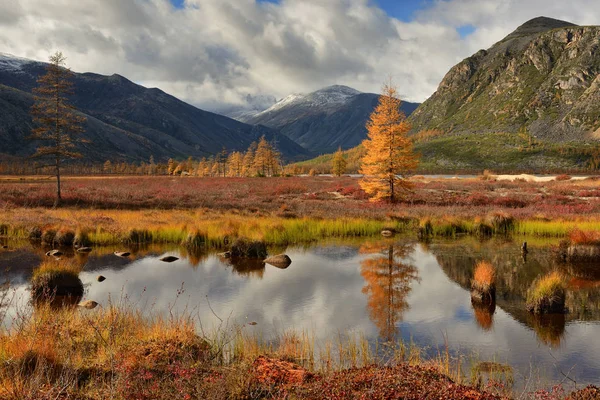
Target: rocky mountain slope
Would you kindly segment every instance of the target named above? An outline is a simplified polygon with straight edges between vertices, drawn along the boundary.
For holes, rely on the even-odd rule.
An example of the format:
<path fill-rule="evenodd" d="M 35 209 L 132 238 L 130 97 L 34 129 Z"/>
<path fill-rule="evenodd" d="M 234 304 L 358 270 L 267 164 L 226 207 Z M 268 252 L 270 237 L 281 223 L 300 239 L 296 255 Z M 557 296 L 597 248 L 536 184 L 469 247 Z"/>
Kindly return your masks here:
<path fill-rule="evenodd" d="M 85 137 L 92 142 L 79 148 L 87 161 L 122 160 L 148 160 L 151 155 L 158 161 L 164 161 L 170 157 L 179 158 L 208 156 L 221 151 L 224 146 L 230 150 L 244 150 L 263 135 L 269 140 L 275 140 L 284 157 L 288 160 L 306 158 L 309 152 L 277 131 L 263 126 L 248 125 L 227 117 L 204 111 L 183 102 L 155 88 L 151 89 L 138 85 L 119 75 L 106 76 L 89 73 L 76 74 L 74 79 L 75 93 L 72 97 L 72 104 L 87 117 Z M 45 64 L 0 53 L 0 144 L 0 154 L 7 158 L 11 156 L 28 156 L 34 152 L 36 144 L 24 138 L 31 133 L 32 123 L 29 111 L 33 101 L 31 91 L 37 84 L 36 79 L 45 72 Z"/>
<path fill-rule="evenodd" d="M 326 153 L 334 151 L 339 147 L 346 149 L 356 146 L 366 138 L 366 131 L 365 124 L 377 103 L 379 94 L 363 93 L 345 86 L 333 85 L 306 95 L 302 94 L 293 94 L 281 100 L 268 109 L 251 117 L 241 120 L 248 123 L 264 125 L 279 130 L 283 134 L 314 153 Z M 402 109 L 407 116 L 416 108 L 418 104 L 403 102 Z"/>
<path fill-rule="evenodd" d="M 452 68 L 444 78 L 436 92 L 409 117 L 415 132 L 428 129 L 437 129 L 447 133 L 476 133 L 515 132 L 526 133 L 535 138 L 555 142 L 588 140 L 600 137 L 600 26 L 577 26 L 571 23 L 543 17 L 539 17 L 527 22 L 488 50 L 481 50 Z"/>

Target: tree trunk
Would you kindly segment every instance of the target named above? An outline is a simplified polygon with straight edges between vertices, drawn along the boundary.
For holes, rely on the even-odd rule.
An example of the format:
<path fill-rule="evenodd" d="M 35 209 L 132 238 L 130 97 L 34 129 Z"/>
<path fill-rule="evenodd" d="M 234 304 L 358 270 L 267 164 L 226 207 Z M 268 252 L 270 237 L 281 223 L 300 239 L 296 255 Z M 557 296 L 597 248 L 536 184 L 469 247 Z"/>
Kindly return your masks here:
<path fill-rule="evenodd" d="M 60 160 L 57 156 L 56 163 L 56 168 L 57 188 L 57 196 L 54 204 L 54 208 L 60 207 L 62 198 L 61 199 L 61 194 L 60 173 Z"/>

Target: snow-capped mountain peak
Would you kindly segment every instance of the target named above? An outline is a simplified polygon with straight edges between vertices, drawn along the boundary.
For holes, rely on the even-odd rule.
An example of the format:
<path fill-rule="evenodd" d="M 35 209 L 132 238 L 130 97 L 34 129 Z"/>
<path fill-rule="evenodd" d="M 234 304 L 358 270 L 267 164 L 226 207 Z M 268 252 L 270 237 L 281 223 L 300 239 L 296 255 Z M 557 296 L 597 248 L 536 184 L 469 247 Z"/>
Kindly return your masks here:
<path fill-rule="evenodd" d="M 305 95 L 306 94 L 297 93 L 289 95 L 282 99 L 272 106 L 264 111 L 255 116 L 259 116 L 274 112 L 290 106 L 315 107 L 323 108 L 340 106 L 347 102 L 353 97 L 361 93 L 359 91 L 349 87 L 340 85 L 333 85 Z"/>

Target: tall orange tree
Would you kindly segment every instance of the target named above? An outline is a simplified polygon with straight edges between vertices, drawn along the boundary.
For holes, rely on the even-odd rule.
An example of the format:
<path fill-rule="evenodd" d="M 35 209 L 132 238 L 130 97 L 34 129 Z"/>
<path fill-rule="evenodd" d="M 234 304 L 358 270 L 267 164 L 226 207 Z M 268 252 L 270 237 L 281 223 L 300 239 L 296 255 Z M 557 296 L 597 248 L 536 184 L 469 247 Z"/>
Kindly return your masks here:
<path fill-rule="evenodd" d="M 406 178 L 407 174 L 416 168 L 418 164 L 418 156 L 414 153 L 412 140 L 407 136 L 410 128 L 405 116 L 400 110 L 401 101 L 398 96 L 397 89 L 390 79 L 388 83 L 384 84 L 378 105 L 371 115 L 367 123 L 368 137 L 362 142 L 366 152 L 361 161 L 360 173 L 364 175 L 359 183 L 363 190 L 370 195 L 372 200 L 388 200 L 395 203 L 398 199 L 400 191 L 410 188 L 410 183 Z"/>
<path fill-rule="evenodd" d="M 72 72 L 65 67 L 66 58 L 61 52 L 57 52 L 49 58 L 46 74 L 38 79 L 38 87 L 34 89 L 35 101 L 31 111 L 35 126 L 29 139 L 42 142 L 32 157 L 46 159 L 50 163 L 43 166 L 54 166 L 57 183 L 57 191 L 54 206 L 59 206 L 61 202 L 61 166 L 66 159 L 81 158 L 81 154 L 76 151 L 76 142 L 86 142 L 76 136 L 83 131 L 83 125 L 85 118 L 77 114 L 74 108 L 68 101 L 68 96 L 73 93 Z"/>

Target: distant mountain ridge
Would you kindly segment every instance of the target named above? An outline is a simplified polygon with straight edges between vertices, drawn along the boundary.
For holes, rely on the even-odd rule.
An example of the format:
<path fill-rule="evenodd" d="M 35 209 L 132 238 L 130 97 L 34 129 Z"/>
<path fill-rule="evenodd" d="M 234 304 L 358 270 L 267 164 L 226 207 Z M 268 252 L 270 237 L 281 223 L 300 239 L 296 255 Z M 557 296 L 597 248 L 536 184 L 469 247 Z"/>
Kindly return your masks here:
<path fill-rule="evenodd" d="M 258 124 L 279 130 L 283 134 L 314 153 L 321 154 L 334 151 L 339 147 L 347 149 L 357 146 L 366 138 L 366 122 L 376 106 L 379 98 L 379 94 L 362 93 L 355 89 L 341 85 L 333 85 L 308 94 L 292 94 L 284 98 L 268 109 L 255 115 L 241 120 L 250 124 Z M 402 111 L 409 116 L 418 104 L 402 102 Z"/>
<path fill-rule="evenodd" d="M 582 141 L 600 138 L 600 26 L 578 26 L 569 22 L 543 17 L 538 17 L 527 22 L 489 49 L 481 50 L 453 67 L 445 76 L 435 93 L 409 117 L 414 131 L 434 129 L 453 134 L 506 132 L 511 133 L 523 132 L 538 138 L 553 141 Z"/>
<path fill-rule="evenodd" d="M 268 140 L 277 142 L 278 148 L 287 160 L 302 159 L 311 155 L 308 151 L 277 131 L 267 127 L 245 124 L 221 115 L 201 110 L 155 88 L 149 89 L 134 83 L 119 75 L 105 76 L 92 73 L 76 73 L 74 79 L 75 91 L 71 102 L 87 119 L 85 136 L 92 143 L 82 145 L 79 149 L 88 161 L 120 160 L 137 161 L 147 161 L 151 155 L 158 161 L 164 161 L 171 157 L 178 158 L 210 156 L 219 152 L 225 147 L 229 150 L 246 150 L 252 141 L 257 141 L 263 134 Z M 32 123 L 29 111 L 33 101 L 31 91 L 37 84 L 36 79 L 46 71 L 44 63 L 0 53 L 0 141 L 4 144 L 0 149 L 0 155 L 24 157 L 33 154 L 36 144 L 24 139 L 31 132 Z"/>

